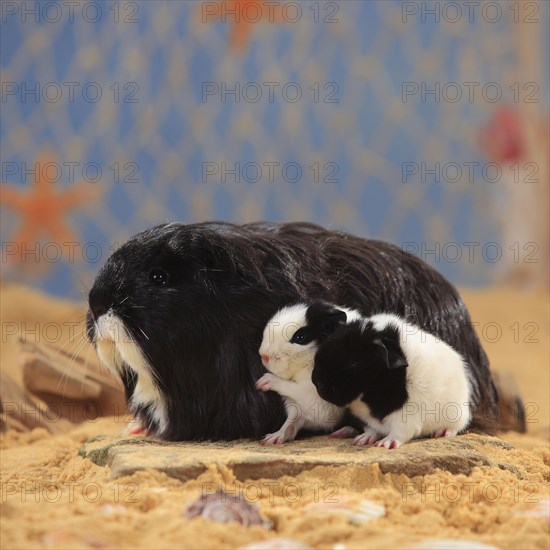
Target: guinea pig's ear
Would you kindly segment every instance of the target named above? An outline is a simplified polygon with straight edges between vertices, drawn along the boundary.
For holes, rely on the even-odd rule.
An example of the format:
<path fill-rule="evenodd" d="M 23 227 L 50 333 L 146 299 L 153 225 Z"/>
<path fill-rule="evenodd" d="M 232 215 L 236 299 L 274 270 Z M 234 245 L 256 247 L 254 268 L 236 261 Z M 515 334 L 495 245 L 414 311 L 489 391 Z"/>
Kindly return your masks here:
<path fill-rule="evenodd" d="M 169 243 L 171 247 L 180 256 L 185 258 L 184 266 L 185 272 L 196 280 L 202 280 L 224 282 L 234 276 L 237 270 L 237 265 L 230 249 L 222 244 L 220 237 L 215 231 L 208 227 L 203 227 L 192 230 L 183 226 L 180 230 L 176 230 L 171 238 Z"/>
<path fill-rule="evenodd" d="M 408 367 L 408 363 L 400 346 L 390 341 L 375 340 L 375 344 L 378 350 L 378 356 L 382 361 L 386 369 L 390 369 L 403 368 Z"/>
<path fill-rule="evenodd" d="M 323 336 L 327 336 L 336 330 L 338 326 L 346 324 L 347 318 L 347 314 L 343 311 L 336 308 L 330 308 L 325 314 L 321 322 L 321 330 Z"/>

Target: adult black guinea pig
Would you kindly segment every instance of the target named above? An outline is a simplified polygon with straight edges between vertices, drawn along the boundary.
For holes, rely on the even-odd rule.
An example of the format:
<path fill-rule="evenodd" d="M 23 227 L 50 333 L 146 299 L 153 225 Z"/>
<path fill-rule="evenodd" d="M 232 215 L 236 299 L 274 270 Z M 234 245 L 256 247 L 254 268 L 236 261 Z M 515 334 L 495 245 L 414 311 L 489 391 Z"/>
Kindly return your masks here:
<path fill-rule="evenodd" d="M 124 381 L 129 407 L 147 432 L 167 440 L 188 440 L 254 438 L 277 429 L 286 418 L 281 398 L 273 392 L 257 392 L 254 384 L 265 372 L 258 353 L 264 326 L 277 310 L 289 303 L 318 298 L 359 310 L 365 317 L 381 311 L 413 317 L 416 324 L 452 345 L 472 365 L 473 428 L 488 430 L 497 426 L 498 398 L 486 356 L 473 329 L 466 307 L 454 287 L 423 261 L 387 243 L 364 239 L 305 223 L 257 223 L 242 225 L 212 222 L 187 225 L 170 222 L 139 233 L 114 252 L 99 273 L 89 294 L 87 333 L 104 364 Z"/>

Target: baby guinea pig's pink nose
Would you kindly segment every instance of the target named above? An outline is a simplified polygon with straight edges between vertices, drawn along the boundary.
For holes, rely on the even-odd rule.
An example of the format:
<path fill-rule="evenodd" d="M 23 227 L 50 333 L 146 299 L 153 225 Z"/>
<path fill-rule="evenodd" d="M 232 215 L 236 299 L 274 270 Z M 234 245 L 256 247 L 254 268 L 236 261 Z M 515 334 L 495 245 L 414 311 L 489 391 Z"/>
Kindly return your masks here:
<path fill-rule="evenodd" d="M 269 362 L 269 355 L 263 354 L 261 356 L 262 361 L 264 364 L 268 364 Z"/>

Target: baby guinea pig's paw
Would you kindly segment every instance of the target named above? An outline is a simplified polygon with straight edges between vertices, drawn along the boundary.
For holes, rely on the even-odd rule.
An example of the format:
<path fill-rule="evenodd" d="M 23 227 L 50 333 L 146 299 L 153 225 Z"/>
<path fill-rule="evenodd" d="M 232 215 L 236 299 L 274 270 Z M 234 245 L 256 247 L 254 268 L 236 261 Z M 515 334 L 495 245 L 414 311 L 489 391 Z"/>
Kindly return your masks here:
<path fill-rule="evenodd" d="M 449 437 L 454 436 L 458 433 L 449 429 L 443 428 L 441 428 L 437 430 L 432 434 L 433 439 L 434 438 L 445 437 Z"/>
<path fill-rule="evenodd" d="M 404 442 L 391 435 L 391 434 L 386 437 L 377 441 L 375 444 L 378 447 L 383 447 L 387 449 L 396 449 L 400 447 Z"/>
<path fill-rule="evenodd" d="M 345 426 L 335 431 L 330 434 L 329 435 L 330 438 L 341 439 L 350 438 L 356 436 L 359 432 L 354 428 L 350 426 Z"/>
<path fill-rule="evenodd" d="M 284 425 L 280 430 L 274 433 L 265 435 L 261 442 L 264 445 L 276 445 L 285 443 L 287 441 L 291 441 L 296 437 L 297 431 L 296 427 L 292 425 Z"/>
<path fill-rule="evenodd" d="M 261 391 L 266 392 L 266 391 L 275 390 L 278 382 L 278 377 L 270 373 L 265 373 L 256 383 L 256 388 Z"/>
<path fill-rule="evenodd" d="M 363 433 L 360 434 L 355 437 L 353 443 L 355 445 L 371 445 L 375 443 L 380 438 L 380 434 L 369 428 L 366 428 Z"/>

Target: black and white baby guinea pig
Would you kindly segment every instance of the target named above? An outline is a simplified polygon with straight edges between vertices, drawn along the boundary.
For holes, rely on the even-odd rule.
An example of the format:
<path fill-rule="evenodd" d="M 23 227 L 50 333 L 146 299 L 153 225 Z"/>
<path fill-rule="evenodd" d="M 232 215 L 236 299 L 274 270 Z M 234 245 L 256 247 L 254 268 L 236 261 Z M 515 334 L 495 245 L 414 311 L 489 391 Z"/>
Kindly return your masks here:
<path fill-rule="evenodd" d="M 365 424 L 364 432 L 356 437 L 354 442 L 359 445 L 372 444 L 387 448 L 396 448 L 414 438 L 426 436 L 438 437 L 455 435 L 468 427 L 471 417 L 471 389 L 467 366 L 463 357 L 445 342 L 392 314 L 379 314 L 347 324 L 342 323 L 320 347 L 315 357 L 312 380 L 322 398 L 340 407 L 346 407 Z"/>
<path fill-rule="evenodd" d="M 311 379 L 315 355 L 319 346 L 338 326 L 362 318 L 358 311 L 333 306 L 319 301 L 308 303 L 301 303 L 282 308 L 272 317 L 265 327 L 259 352 L 263 364 L 270 372 L 261 377 L 255 386 L 262 391 L 274 391 L 283 397 L 287 414 L 287 419 L 278 431 L 266 435 L 262 441 L 266 444 L 277 444 L 294 439 L 301 428 L 326 431 L 332 430 L 343 420 L 345 409 L 334 405 L 320 398 Z M 333 435 L 340 436 L 357 432 L 352 427 L 344 427 Z"/>

